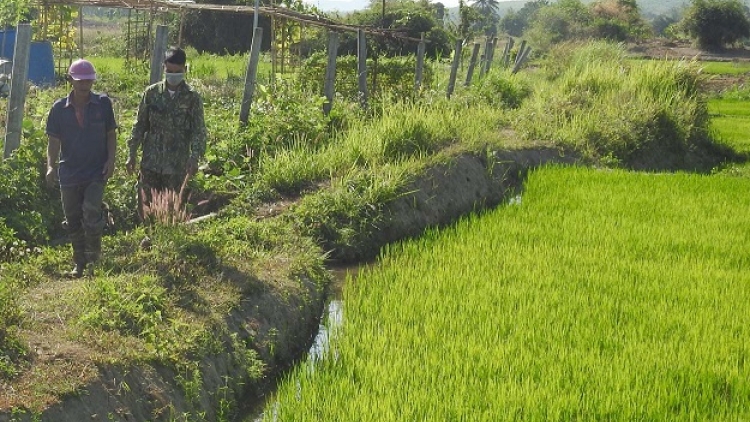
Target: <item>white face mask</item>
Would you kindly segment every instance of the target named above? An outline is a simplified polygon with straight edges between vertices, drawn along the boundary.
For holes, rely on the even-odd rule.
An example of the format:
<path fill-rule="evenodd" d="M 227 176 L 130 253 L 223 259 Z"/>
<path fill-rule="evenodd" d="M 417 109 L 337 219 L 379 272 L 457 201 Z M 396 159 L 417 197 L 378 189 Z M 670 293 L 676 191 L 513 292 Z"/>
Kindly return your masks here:
<path fill-rule="evenodd" d="M 167 83 L 174 86 L 180 84 L 184 79 L 184 73 L 165 73 L 165 76 Z"/>

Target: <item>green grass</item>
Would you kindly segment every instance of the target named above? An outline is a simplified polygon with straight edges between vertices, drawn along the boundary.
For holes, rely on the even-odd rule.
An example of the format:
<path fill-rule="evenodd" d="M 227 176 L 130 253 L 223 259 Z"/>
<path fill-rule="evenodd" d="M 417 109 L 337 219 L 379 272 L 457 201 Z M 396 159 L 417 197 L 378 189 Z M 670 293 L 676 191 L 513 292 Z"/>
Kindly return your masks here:
<path fill-rule="evenodd" d="M 701 62 L 701 67 L 704 73 L 719 75 L 735 75 L 744 74 L 750 72 L 750 62 L 717 62 L 712 61 L 708 62 Z"/>
<path fill-rule="evenodd" d="M 244 82 L 248 61 L 247 55 L 231 55 L 219 56 L 207 54 L 197 54 L 188 58 L 189 69 L 188 78 L 192 78 L 204 80 L 226 81 L 227 80 Z M 100 73 L 119 75 L 128 74 L 133 71 L 128 66 L 124 57 L 99 56 L 89 58 Z M 258 75 L 263 76 L 271 73 L 271 64 L 266 56 L 264 60 L 259 61 Z M 134 65 L 140 69 L 147 79 L 149 72 L 147 63 L 138 63 Z"/>
<path fill-rule="evenodd" d="M 469 218 L 442 232 L 433 231 L 422 239 L 387 248 L 378 266 L 344 285 L 344 320 L 326 358 L 313 366 L 301 365 L 282 386 L 265 420 L 443 421 L 448 420 L 496 421 L 645 420 L 713 421 L 742 420 L 750 418 L 750 348 L 745 340 L 750 334 L 750 259 L 745 242 L 750 233 L 747 215 L 749 180 L 717 176 L 632 174 L 577 168 L 550 168 L 531 175 L 520 204 L 505 206 L 485 216 Z"/>

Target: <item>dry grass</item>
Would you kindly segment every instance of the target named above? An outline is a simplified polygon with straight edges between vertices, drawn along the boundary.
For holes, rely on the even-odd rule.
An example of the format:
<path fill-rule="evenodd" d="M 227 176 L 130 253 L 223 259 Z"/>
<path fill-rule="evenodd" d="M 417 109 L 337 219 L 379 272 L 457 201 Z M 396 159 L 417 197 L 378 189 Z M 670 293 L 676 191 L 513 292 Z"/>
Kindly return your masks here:
<path fill-rule="evenodd" d="M 150 195 L 146 196 L 144 191 L 141 189 L 141 197 L 145 198 L 150 197 L 150 202 L 144 201 L 143 208 L 143 220 L 166 225 L 175 225 L 186 222 L 190 219 L 191 215 L 186 206 L 190 197 L 186 193 L 186 189 L 189 179 L 188 175 L 184 180 L 180 188 L 179 192 L 169 189 L 160 190 L 154 189 L 150 189 Z"/>

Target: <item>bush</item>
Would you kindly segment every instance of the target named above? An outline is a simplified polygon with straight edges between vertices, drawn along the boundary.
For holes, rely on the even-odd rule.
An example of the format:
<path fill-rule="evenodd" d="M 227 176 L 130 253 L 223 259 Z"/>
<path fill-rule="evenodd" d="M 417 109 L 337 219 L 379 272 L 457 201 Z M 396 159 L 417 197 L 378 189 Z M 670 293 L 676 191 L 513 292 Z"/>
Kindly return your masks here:
<path fill-rule="evenodd" d="M 678 155 L 705 143 L 708 138 L 708 113 L 699 89 L 699 75 L 697 67 L 688 62 L 674 61 L 627 62 L 622 53 L 623 46 L 604 43 L 594 43 L 575 50 L 566 49 L 570 54 L 567 69 L 546 89 L 539 90 L 540 94 L 526 102 L 520 107 L 517 127 L 526 139 L 539 139 L 552 140 L 581 152 L 594 160 L 608 154 L 617 161 L 628 164 L 644 150 L 661 150 Z M 590 60 L 593 53 L 598 53 L 600 59 Z"/>
<path fill-rule="evenodd" d="M 25 137 L 20 147 L 6 159 L 0 163 L 0 172 L 3 176 L 3 183 L 0 183 L 0 247 L 7 247 L 0 255 L 0 260 L 14 257 L 18 253 L 11 253 L 9 248 L 13 246 L 19 248 L 32 247 L 44 244 L 52 237 L 63 234 L 61 224 L 63 218 L 59 198 L 59 191 L 46 188 L 44 177 L 46 170 L 46 139 L 42 133 L 27 125 L 26 131 L 29 136 Z M 11 240 L 11 232 L 16 239 Z"/>
<path fill-rule="evenodd" d="M 381 97 L 385 92 L 393 98 L 402 99 L 414 98 L 414 77 L 416 66 L 416 56 L 402 56 L 404 57 L 379 58 L 376 71 L 372 60 L 367 59 L 368 74 L 372 76 L 368 83 L 368 93 L 374 97 Z M 359 90 L 357 60 L 357 56 L 342 56 L 337 59 L 336 70 L 336 92 L 341 94 L 347 101 L 359 101 Z M 318 53 L 311 56 L 303 65 L 300 71 L 299 79 L 302 86 L 323 96 L 324 81 L 323 77 L 326 73 L 327 57 L 325 53 Z M 424 63 L 422 87 L 425 88 L 430 86 L 433 80 L 433 70 L 429 63 Z M 372 78 L 376 78 L 376 84 L 373 88 Z"/>

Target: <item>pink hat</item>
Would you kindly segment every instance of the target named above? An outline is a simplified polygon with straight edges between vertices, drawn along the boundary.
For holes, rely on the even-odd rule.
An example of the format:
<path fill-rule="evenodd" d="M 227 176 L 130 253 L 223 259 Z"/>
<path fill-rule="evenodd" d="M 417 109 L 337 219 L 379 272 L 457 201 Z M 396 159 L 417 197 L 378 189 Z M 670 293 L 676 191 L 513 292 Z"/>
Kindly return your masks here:
<path fill-rule="evenodd" d="M 78 59 L 71 64 L 69 68 L 68 73 L 73 80 L 96 80 L 96 74 L 94 66 L 88 61 L 84 59 Z"/>

